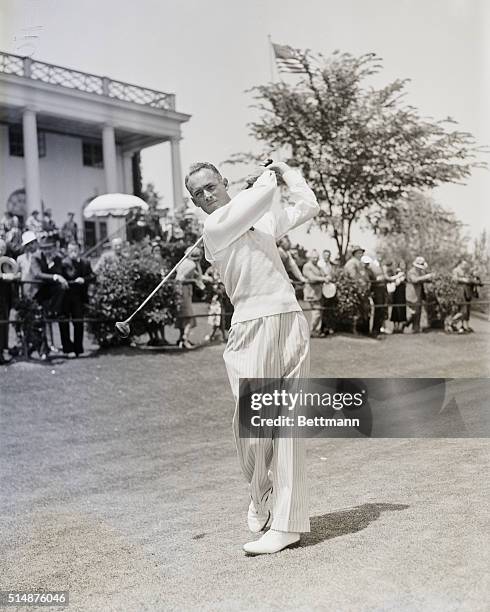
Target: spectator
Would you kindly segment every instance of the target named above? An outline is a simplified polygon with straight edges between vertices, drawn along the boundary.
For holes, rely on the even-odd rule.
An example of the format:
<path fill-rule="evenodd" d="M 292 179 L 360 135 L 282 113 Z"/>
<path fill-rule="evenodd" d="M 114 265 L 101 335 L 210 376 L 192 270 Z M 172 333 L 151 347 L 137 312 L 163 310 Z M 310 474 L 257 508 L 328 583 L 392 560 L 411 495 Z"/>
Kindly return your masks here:
<path fill-rule="evenodd" d="M 147 237 L 151 237 L 151 231 L 146 219 L 145 214 L 140 210 L 139 210 L 133 220 L 127 226 L 128 242 L 139 242 L 143 241 Z"/>
<path fill-rule="evenodd" d="M 352 280 L 357 281 L 362 284 L 366 286 L 366 274 L 364 266 L 361 263 L 361 258 L 365 252 L 365 249 L 357 245 L 354 245 L 351 250 L 351 256 L 346 263 L 344 267 L 344 271 L 347 276 Z"/>
<path fill-rule="evenodd" d="M 49 208 L 44 211 L 43 215 L 42 224 L 42 237 L 49 242 L 44 243 L 47 244 L 52 241 L 56 242 L 59 238 L 59 231 L 57 226 L 52 218 L 52 212 Z"/>
<path fill-rule="evenodd" d="M 18 217 L 14 215 L 11 220 L 11 227 L 7 232 L 5 236 L 5 240 L 7 245 L 7 253 L 10 257 L 17 258 L 21 254 L 22 250 L 22 232 L 20 228 L 20 223 Z"/>
<path fill-rule="evenodd" d="M 42 282 L 34 297 L 42 307 L 44 317 L 47 319 L 60 317 L 64 293 L 68 288 L 68 284 L 63 275 L 62 261 L 56 250 L 56 243 L 51 239 L 44 239 L 41 245 L 41 250 L 36 251 L 33 255 L 31 261 L 31 268 L 34 279 Z M 44 327 L 44 332 L 42 346 L 40 350 L 40 355 L 43 360 L 47 359 L 49 352 L 58 350 L 54 347 L 52 325 L 49 321 Z M 48 344 L 48 333 L 50 337 L 50 344 Z"/>
<path fill-rule="evenodd" d="M 95 272 L 98 273 L 104 266 L 107 262 L 114 261 L 118 260 L 124 256 L 123 249 L 123 240 L 120 238 L 114 238 L 111 242 L 111 247 L 108 251 L 103 252 L 95 266 Z"/>
<path fill-rule="evenodd" d="M 162 235 L 162 229 L 160 223 L 160 217 L 157 210 L 157 206 L 156 202 L 150 202 L 148 211 L 146 217 L 147 226 L 148 224 L 149 235 L 152 240 L 158 237 L 161 239 Z"/>
<path fill-rule="evenodd" d="M 0 237 L 4 237 L 11 228 L 13 215 L 10 211 L 6 211 L 0 221 Z"/>
<path fill-rule="evenodd" d="M 378 338 L 381 333 L 384 333 L 384 322 L 387 316 L 387 301 L 388 297 L 387 292 L 385 275 L 378 261 L 371 259 L 367 265 L 367 269 L 370 279 L 370 290 L 374 308 L 372 330 L 371 334 L 374 338 Z M 361 260 L 365 257 L 364 255 Z"/>
<path fill-rule="evenodd" d="M 147 330 L 149 337 L 148 346 L 161 346 L 170 344 L 165 340 L 165 325 L 157 322 L 153 321 L 147 324 Z M 160 242 L 158 238 L 152 245 L 151 251 L 153 259 L 157 262 L 162 278 L 166 275 L 167 269 Z"/>
<path fill-rule="evenodd" d="M 407 274 L 408 285 L 406 292 L 406 301 L 410 311 L 410 315 L 406 324 L 406 328 L 412 325 L 413 329 L 413 333 L 417 333 L 421 332 L 420 325 L 423 305 L 426 298 L 425 284 L 433 279 L 433 273 L 426 273 L 428 265 L 423 256 L 417 256 Z"/>
<path fill-rule="evenodd" d="M 299 281 L 303 283 L 306 282 L 306 278 L 304 276 L 301 272 L 294 258 L 291 253 L 291 243 L 289 238 L 286 234 L 277 242 L 279 254 L 286 270 L 291 280 Z"/>
<path fill-rule="evenodd" d="M 201 258 L 201 253 L 199 249 L 195 249 L 189 257 L 178 268 L 176 274 L 176 281 L 180 284 L 181 300 L 177 321 L 177 326 L 180 332 L 180 337 L 178 342 L 179 348 L 193 349 L 194 345 L 190 340 L 189 336 L 192 328 L 196 327 L 196 320 L 194 314 L 192 302 L 194 284 L 203 288 L 202 281 L 202 276 L 200 273 L 200 266 L 198 263 Z M 193 247 L 190 247 L 186 251 L 187 254 Z"/>
<path fill-rule="evenodd" d="M 319 257 L 317 250 L 312 250 L 307 254 L 308 260 L 303 267 L 303 275 L 307 281 L 304 287 L 304 300 L 307 301 L 311 310 L 311 316 L 310 323 L 311 337 L 320 337 L 324 335 L 321 330 L 322 320 L 322 285 L 327 279 L 326 275 L 322 272 L 318 265 Z"/>
<path fill-rule="evenodd" d="M 39 218 L 39 211 L 34 209 L 27 219 L 25 226 L 25 229 L 33 232 L 39 238 L 41 234 L 43 226 L 41 221 Z"/>
<path fill-rule="evenodd" d="M 210 304 L 208 312 L 208 322 L 212 327 L 212 333 L 205 337 L 205 341 L 212 341 L 216 336 L 219 328 L 224 343 L 227 339 L 227 334 L 231 324 L 231 320 L 233 313 L 233 307 L 227 295 L 217 269 L 214 265 L 210 265 L 203 276 L 203 281 L 209 283 L 212 291 Z M 217 330 L 216 325 L 219 325 Z"/>
<path fill-rule="evenodd" d="M 161 232 L 162 240 L 165 242 L 169 242 L 172 235 L 172 224 L 171 220 L 169 216 L 169 211 L 168 207 L 162 209 L 162 217 L 158 220 L 161 228 Z"/>
<path fill-rule="evenodd" d="M 323 312 L 322 315 L 322 332 L 326 335 L 334 333 L 335 322 L 333 318 L 333 312 L 335 300 L 335 297 L 330 298 L 322 297 Z M 326 248 L 322 253 L 322 257 L 319 259 L 318 266 L 327 279 L 327 283 L 334 283 L 337 275 L 336 266 L 331 261 L 331 252 Z"/>
<path fill-rule="evenodd" d="M 402 333 L 407 320 L 406 311 L 406 278 L 404 270 L 404 264 L 400 263 L 396 269 L 391 261 L 386 263 L 384 270 L 385 276 L 389 287 L 390 283 L 393 287 L 391 294 L 391 301 L 392 305 L 390 319 L 393 324 L 393 334 Z"/>
<path fill-rule="evenodd" d="M 172 228 L 172 232 L 171 241 L 174 242 L 183 241 L 184 237 L 184 231 L 180 226 L 178 223 L 175 223 Z"/>
<path fill-rule="evenodd" d="M 70 339 L 69 320 L 60 320 L 59 324 L 63 353 L 67 354 L 74 353 L 76 357 L 84 353 L 83 341 L 84 327 L 83 318 L 85 305 L 88 300 L 88 286 L 95 278 L 89 261 L 80 256 L 80 248 L 77 242 L 70 242 L 67 247 L 67 255 L 62 262 L 62 273 L 68 284 L 68 288 L 64 291 L 61 309 L 62 318 L 72 319 L 74 330 L 74 340 Z"/>
<path fill-rule="evenodd" d="M 71 242 L 78 243 L 78 228 L 77 224 L 74 220 L 74 216 L 75 216 L 73 212 L 68 212 L 67 216 L 67 220 L 63 225 L 61 231 L 61 243 L 64 248 Z"/>
<path fill-rule="evenodd" d="M 32 269 L 32 262 L 33 254 L 37 252 L 39 247 L 36 234 L 33 231 L 29 230 L 22 233 L 22 244 L 24 251 L 21 255 L 18 256 L 17 261 L 19 268 L 21 283 L 22 295 L 27 298 L 32 299 L 39 288 L 34 282 L 35 281 Z"/>
<path fill-rule="evenodd" d="M 473 297 L 474 278 L 471 273 L 469 263 L 463 258 L 454 269 L 452 273 L 452 277 L 458 284 L 458 312 L 462 325 L 459 333 L 471 332 L 475 331 L 469 326 L 472 296 Z"/>
<path fill-rule="evenodd" d="M 13 298 L 13 281 L 17 280 L 17 275 L 12 272 L 3 272 L 0 266 L 0 365 L 6 365 L 11 359 L 6 354 L 8 350 L 9 326 L 8 322 Z M 0 258 L 6 256 L 7 246 L 6 241 L 0 238 Z"/>

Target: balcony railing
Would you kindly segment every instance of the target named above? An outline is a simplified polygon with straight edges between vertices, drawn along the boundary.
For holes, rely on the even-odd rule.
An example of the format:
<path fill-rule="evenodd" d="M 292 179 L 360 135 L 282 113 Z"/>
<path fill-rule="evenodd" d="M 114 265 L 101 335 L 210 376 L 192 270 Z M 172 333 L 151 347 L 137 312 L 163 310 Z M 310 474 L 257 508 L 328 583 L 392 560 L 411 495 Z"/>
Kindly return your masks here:
<path fill-rule="evenodd" d="M 34 60 L 30 58 L 7 53 L 0 51 L 0 72 L 19 76 L 46 83 L 95 94 L 164 110 L 175 110 L 175 95 L 115 80 L 100 76 Z"/>

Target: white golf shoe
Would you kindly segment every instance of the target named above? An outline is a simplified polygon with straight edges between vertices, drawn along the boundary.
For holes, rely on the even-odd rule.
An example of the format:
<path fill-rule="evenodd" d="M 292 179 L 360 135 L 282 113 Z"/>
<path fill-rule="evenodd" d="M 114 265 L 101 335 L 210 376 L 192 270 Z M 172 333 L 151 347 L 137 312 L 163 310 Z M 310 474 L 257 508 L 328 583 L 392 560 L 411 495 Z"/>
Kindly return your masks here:
<path fill-rule="evenodd" d="M 286 548 L 297 544 L 300 540 L 300 533 L 292 532 L 284 532 L 270 529 L 258 540 L 246 543 L 243 547 L 244 551 L 250 554 L 256 555 L 265 554 L 271 554 L 276 553 Z"/>

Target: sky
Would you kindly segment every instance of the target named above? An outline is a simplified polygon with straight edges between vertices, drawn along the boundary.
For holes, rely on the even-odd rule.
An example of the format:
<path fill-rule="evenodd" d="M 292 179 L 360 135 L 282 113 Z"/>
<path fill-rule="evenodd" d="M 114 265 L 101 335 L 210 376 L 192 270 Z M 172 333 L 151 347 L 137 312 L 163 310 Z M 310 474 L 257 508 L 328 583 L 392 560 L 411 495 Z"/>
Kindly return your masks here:
<path fill-rule="evenodd" d="M 381 85 L 397 78 L 409 78 L 406 102 L 419 108 L 422 114 L 440 119 L 450 116 L 458 121 L 460 129 L 471 132 L 481 145 L 490 145 L 490 36 L 490 3 L 484 0 L 294 0 L 117 0 L 0 0 L 0 49 L 23 55 L 28 50 L 34 59 L 62 65 L 176 94 L 177 109 L 193 116 L 184 126 L 181 147 L 183 171 L 195 160 L 209 160 L 219 165 L 233 153 L 258 149 L 246 125 L 256 117 L 248 89 L 278 77 L 272 66 L 268 34 L 274 42 L 328 54 L 337 49 L 355 54 L 374 52 L 383 58 L 383 71 L 378 78 Z M 456 213 L 470 236 L 477 236 L 483 227 L 490 227 L 489 211 L 490 171 L 476 170 L 465 186 L 447 185 L 434 191 L 435 200 Z M 172 201 L 170 154 L 167 143 L 143 151 L 143 177 L 145 182 L 153 182 L 168 206 Z M 322 233 L 307 236 L 299 232 L 296 236 L 307 246 L 319 248 L 334 246 Z M 372 248 L 375 240 L 359 228 L 354 234 L 354 240 Z M 33 36 L 26 47 L 25 33 Z"/>

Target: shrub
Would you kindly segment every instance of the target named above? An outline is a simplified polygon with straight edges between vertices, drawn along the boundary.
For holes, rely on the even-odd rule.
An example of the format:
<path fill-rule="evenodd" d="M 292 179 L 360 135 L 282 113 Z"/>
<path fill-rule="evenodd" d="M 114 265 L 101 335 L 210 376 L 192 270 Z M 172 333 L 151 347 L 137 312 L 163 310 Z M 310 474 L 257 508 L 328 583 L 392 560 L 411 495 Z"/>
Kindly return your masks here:
<path fill-rule="evenodd" d="M 332 301 L 332 307 L 333 309 L 332 318 L 335 322 L 335 326 L 339 329 L 347 329 L 352 330 L 357 321 L 364 321 L 369 318 L 369 290 L 359 285 L 359 282 L 353 280 L 341 270 L 335 281 L 337 289 L 335 297 Z"/>
<path fill-rule="evenodd" d="M 140 304 L 162 279 L 162 264 L 152 256 L 151 249 L 147 244 L 136 244 L 131 246 L 126 254 L 119 258 L 107 259 L 98 270 L 96 282 L 90 298 L 89 317 L 100 320 L 89 322 L 89 329 L 100 345 L 104 347 L 127 342 L 120 339 L 114 328 L 115 322 L 126 319 Z M 131 335 L 139 335 L 155 325 L 174 324 L 180 299 L 174 283 L 170 282 L 162 287 L 143 310 L 132 320 Z M 163 268 L 167 272 L 184 253 L 186 247 L 185 243 L 170 243 L 161 245 L 164 259 Z"/>
<path fill-rule="evenodd" d="M 431 325 L 438 326 L 448 317 L 454 314 L 458 311 L 458 303 L 460 299 L 460 291 L 457 282 L 453 280 L 452 275 L 447 273 L 438 273 L 433 280 L 427 287 L 427 294 L 426 294 L 428 318 Z"/>

